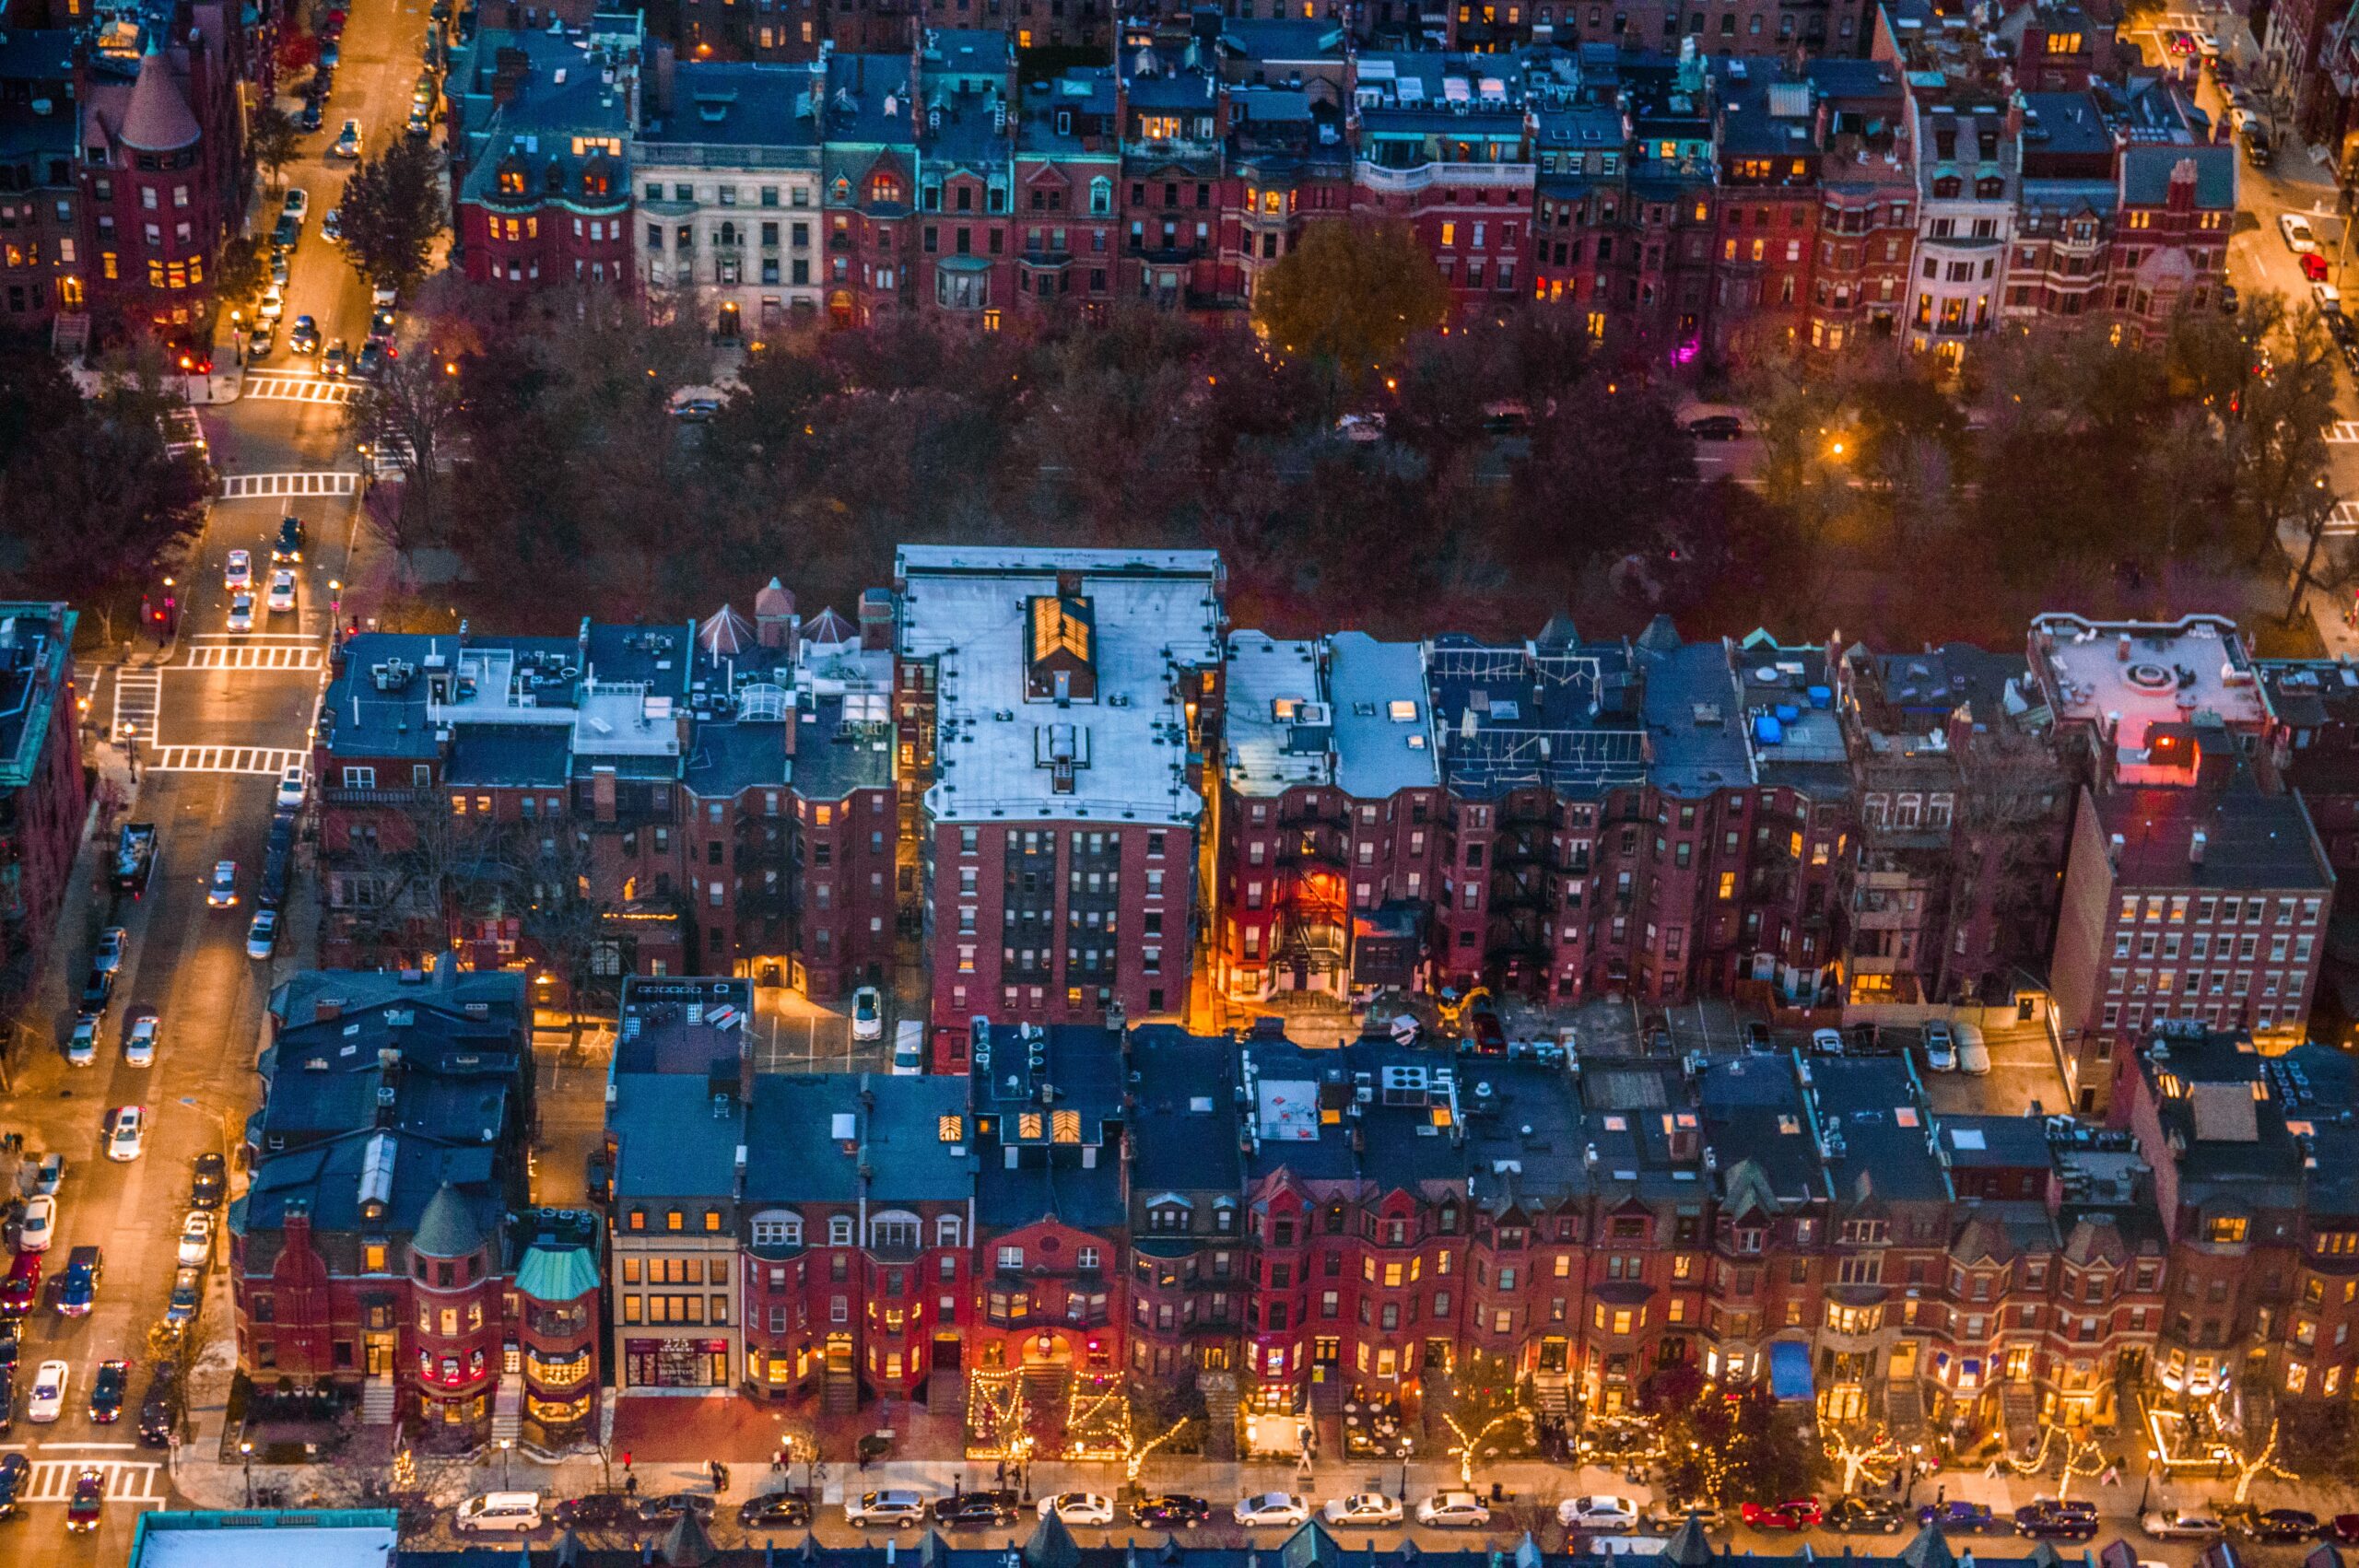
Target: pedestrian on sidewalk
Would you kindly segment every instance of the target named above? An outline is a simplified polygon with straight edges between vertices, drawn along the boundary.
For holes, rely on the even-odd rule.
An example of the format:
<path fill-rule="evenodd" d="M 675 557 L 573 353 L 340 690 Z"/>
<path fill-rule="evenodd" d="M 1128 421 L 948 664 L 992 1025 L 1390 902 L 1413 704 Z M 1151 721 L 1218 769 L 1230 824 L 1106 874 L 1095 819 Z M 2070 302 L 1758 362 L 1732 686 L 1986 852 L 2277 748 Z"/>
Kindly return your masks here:
<path fill-rule="evenodd" d="M 635 1498 L 638 1491 L 638 1484 L 635 1475 L 627 1474 L 625 1489 L 627 1496 Z"/>

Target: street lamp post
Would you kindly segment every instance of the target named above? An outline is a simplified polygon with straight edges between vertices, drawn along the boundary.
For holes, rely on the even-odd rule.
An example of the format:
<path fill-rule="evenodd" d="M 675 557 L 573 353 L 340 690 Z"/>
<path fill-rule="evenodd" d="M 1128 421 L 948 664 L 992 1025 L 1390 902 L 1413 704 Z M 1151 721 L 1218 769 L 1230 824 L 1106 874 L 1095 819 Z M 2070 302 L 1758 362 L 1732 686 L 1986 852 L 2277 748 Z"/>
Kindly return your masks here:
<path fill-rule="evenodd" d="M 510 1456 L 513 1444 L 513 1439 L 503 1437 L 499 1443 L 502 1462 L 502 1490 L 510 1489 L 511 1475 L 510 1463 Z"/>
<path fill-rule="evenodd" d="M 2147 1466 L 2142 1481 L 2139 1511 L 2142 1517 L 2148 1508 L 2154 1470 L 2160 1459 L 2160 1453 L 2151 1448 L 2146 1453 Z"/>
<path fill-rule="evenodd" d="M 251 1441 L 241 1441 L 240 1445 L 244 1478 L 244 1505 L 251 1509 L 254 1504 L 252 1482 L 252 1445 Z"/>

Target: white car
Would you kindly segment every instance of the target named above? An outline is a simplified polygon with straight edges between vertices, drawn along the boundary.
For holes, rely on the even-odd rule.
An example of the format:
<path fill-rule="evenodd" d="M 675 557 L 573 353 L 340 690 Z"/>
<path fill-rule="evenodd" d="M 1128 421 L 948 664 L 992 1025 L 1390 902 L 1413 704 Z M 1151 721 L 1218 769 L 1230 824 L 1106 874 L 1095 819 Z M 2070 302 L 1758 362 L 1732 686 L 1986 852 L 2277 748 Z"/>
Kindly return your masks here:
<path fill-rule="evenodd" d="M 857 1498 L 847 1498 L 843 1505 L 847 1522 L 856 1527 L 865 1528 L 871 1526 L 888 1526 L 898 1528 L 911 1528 L 927 1522 L 927 1505 L 925 1498 L 914 1490 L 894 1489 L 863 1493 Z"/>
<path fill-rule="evenodd" d="M 1962 1022 L 1953 1024 L 1957 1039 L 1957 1065 L 1960 1071 L 1968 1075 L 1986 1075 L 1991 1071 L 1991 1060 L 1988 1047 L 1978 1025 Z"/>
<path fill-rule="evenodd" d="M 251 632 L 253 628 L 254 614 L 254 597 L 249 592 L 239 592 L 232 596 L 228 616 L 228 631 L 234 633 Z"/>
<path fill-rule="evenodd" d="M 176 1254 L 178 1264 L 182 1267 L 201 1267 L 209 1259 L 213 1244 L 214 1214 L 202 1209 L 188 1212 L 179 1237 Z"/>
<path fill-rule="evenodd" d="M 1613 1493 L 1568 1497 L 1561 1502 L 1557 1510 L 1558 1522 L 1565 1527 L 1594 1530 L 1630 1530 L 1637 1527 L 1639 1516 L 1638 1505 L 1631 1499 Z"/>
<path fill-rule="evenodd" d="M 144 1108 L 136 1106 L 115 1107 L 108 1116 L 106 1155 L 110 1161 L 126 1163 L 137 1160 L 144 1151 L 144 1141 L 147 1129 Z"/>
<path fill-rule="evenodd" d="M 153 1011 L 147 1011 L 132 1018 L 123 1038 L 123 1059 L 128 1065 L 143 1068 L 152 1066 L 160 1036 L 160 1018 Z"/>
<path fill-rule="evenodd" d="M 28 1420 L 39 1423 L 55 1422 L 61 1416 L 70 1378 L 70 1366 L 66 1362 L 53 1360 L 42 1363 L 38 1369 L 28 1407 Z"/>
<path fill-rule="evenodd" d="M 270 612 L 293 611 L 296 607 L 296 579 L 293 570 L 282 569 L 274 573 L 267 591 L 266 604 Z"/>
<path fill-rule="evenodd" d="M 54 1196 L 41 1193 L 27 1200 L 21 1220 L 18 1247 L 20 1252 L 46 1252 L 53 1243 L 56 1225 L 57 1204 Z"/>
<path fill-rule="evenodd" d="M 1321 1508 L 1322 1518 L 1331 1526 L 1381 1527 L 1398 1525 L 1402 1520 L 1403 1511 L 1401 1501 L 1381 1492 L 1365 1492 L 1330 1499 Z"/>
<path fill-rule="evenodd" d="M 1932 1021 L 1923 1026 L 1922 1037 L 1927 1067 L 1931 1071 L 1954 1072 L 1957 1068 L 1955 1036 L 1950 1025 L 1945 1022 Z"/>
<path fill-rule="evenodd" d="M 283 216 L 294 217 L 299 221 L 307 217 L 309 199 L 307 191 L 299 187 L 288 189 L 284 198 L 282 207 Z"/>
<path fill-rule="evenodd" d="M 2279 226 L 2286 246 L 2295 253 L 2314 253 L 2319 249 L 2315 235 L 2306 217 L 2290 212 L 2280 214 Z"/>
<path fill-rule="evenodd" d="M 2191 30 L 2190 35 L 2199 54 L 2206 60 L 2216 59 L 2221 52 L 2220 45 L 2215 36 L 2205 29 L 2198 28 Z"/>
<path fill-rule="evenodd" d="M 1416 1507 L 1416 1518 L 1421 1525 L 1440 1527 L 1478 1527 L 1489 1522 L 1490 1515 L 1486 1506 L 1472 1492 L 1453 1491 L 1438 1493 L 1421 1502 Z"/>
<path fill-rule="evenodd" d="M 881 998 L 875 987 L 863 986 L 853 992 L 851 1011 L 851 1033 L 855 1042 L 877 1041 L 882 1037 L 882 1019 Z"/>
<path fill-rule="evenodd" d="M 273 956 L 277 934 L 277 915 L 276 910 L 263 909 L 256 912 L 250 925 L 245 952 L 251 960 L 267 961 Z"/>
<path fill-rule="evenodd" d="M 1306 1523 L 1309 1516 L 1309 1504 L 1299 1495 L 1273 1492 L 1244 1497 L 1234 1506 L 1233 1516 L 1236 1524 L 1250 1527 L 1294 1527 Z"/>
<path fill-rule="evenodd" d="M 1832 1028 L 1820 1028 L 1813 1031 L 1811 1038 L 1811 1048 L 1813 1054 L 1829 1055 L 1842 1055 L 1844 1050 L 1842 1036 L 1839 1031 Z"/>
<path fill-rule="evenodd" d="M 227 557 L 224 586 L 232 591 L 250 589 L 252 582 L 251 555 L 246 549 L 230 549 Z"/>
<path fill-rule="evenodd" d="M 267 287 L 257 307 L 257 317 L 262 322 L 275 323 L 283 318 L 285 305 L 284 287 L 274 281 Z"/>
<path fill-rule="evenodd" d="M 305 771 L 300 764 L 288 766 L 281 774 L 276 788 L 275 805 L 279 810 L 299 810 L 304 802 L 306 790 Z"/>
<path fill-rule="evenodd" d="M 1068 1526 L 1110 1526 L 1114 1521 L 1114 1504 L 1109 1498 L 1097 1494 L 1084 1492 L 1065 1492 L 1041 1498 L 1038 1505 L 1038 1515 L 1044 1519 L 1053 1515 Z"/>
<path fill-rule="evenodd" d="M 2224 1534 L 2224 1524 L 2216 1516 L 2201 1510 L 2151 1511 L 2142 1517 L 2142 1528 L 2149 1535 L 2160 1539 L 2191 1539 L 2207 1540 Z"/>

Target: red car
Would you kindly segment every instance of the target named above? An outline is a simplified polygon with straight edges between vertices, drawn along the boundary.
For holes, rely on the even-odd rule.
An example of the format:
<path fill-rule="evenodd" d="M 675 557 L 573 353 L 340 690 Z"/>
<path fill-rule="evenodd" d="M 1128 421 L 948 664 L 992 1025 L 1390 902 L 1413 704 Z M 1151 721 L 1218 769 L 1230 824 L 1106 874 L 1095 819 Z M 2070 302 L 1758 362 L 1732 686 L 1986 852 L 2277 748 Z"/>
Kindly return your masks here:
<path fill-rule="evenodd" d="M 2297 257 L 2297 262 L 2306 280 L 2315 282 L 2325 281 L 2330 275 L 2330 263 L 2324 256 L 2317 252 L 2302 252 Z"/>
<path fill-rule="evenodd" d="M 41 1253 L 34 1252 L 18 1252 L 4 1281 L 0 1281 L 0 1314 L 14 1317 L 28 1315 L 39 1298 L 42 1271 Z"/>
<path fill-rule="evenodd" d="M 1748 1527 L 1764 1529 L 1802 1530 L 1819 1526 L 1823 1520 L 1823 1508 L 1815 1498 L 1801 1498 L 1775 1504 L 1746 1503 L 1740 1508 L 1742 1522 Z"/>

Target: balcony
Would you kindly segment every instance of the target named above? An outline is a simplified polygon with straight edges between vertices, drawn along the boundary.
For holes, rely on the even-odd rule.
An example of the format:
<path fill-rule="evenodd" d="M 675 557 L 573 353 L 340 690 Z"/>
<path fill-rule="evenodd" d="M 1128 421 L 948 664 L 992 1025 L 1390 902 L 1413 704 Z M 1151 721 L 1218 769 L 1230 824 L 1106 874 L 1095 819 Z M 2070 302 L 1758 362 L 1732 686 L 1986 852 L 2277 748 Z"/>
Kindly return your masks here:
<path fill-rule="evenodd" d="M 1527 162 L 1499 163 L 1452 163 L 1428 162 L 1403 168 L 1394 168 L 1362 159 L 1354 168 L 1356 181 L 1379 193 L 1406 195 L 1421 193 L 1438 183 L 1454 187 L 1530 189 L 1533 183 L 1533 166 Z"/>
<path fill-rule="evenodd" d="M 323 790 L 323 803 L 330 806 L 407 806 L 419 802 L 433 791 L 412 788 L 375 788 L 362 789 L 329 786 Z"/>

